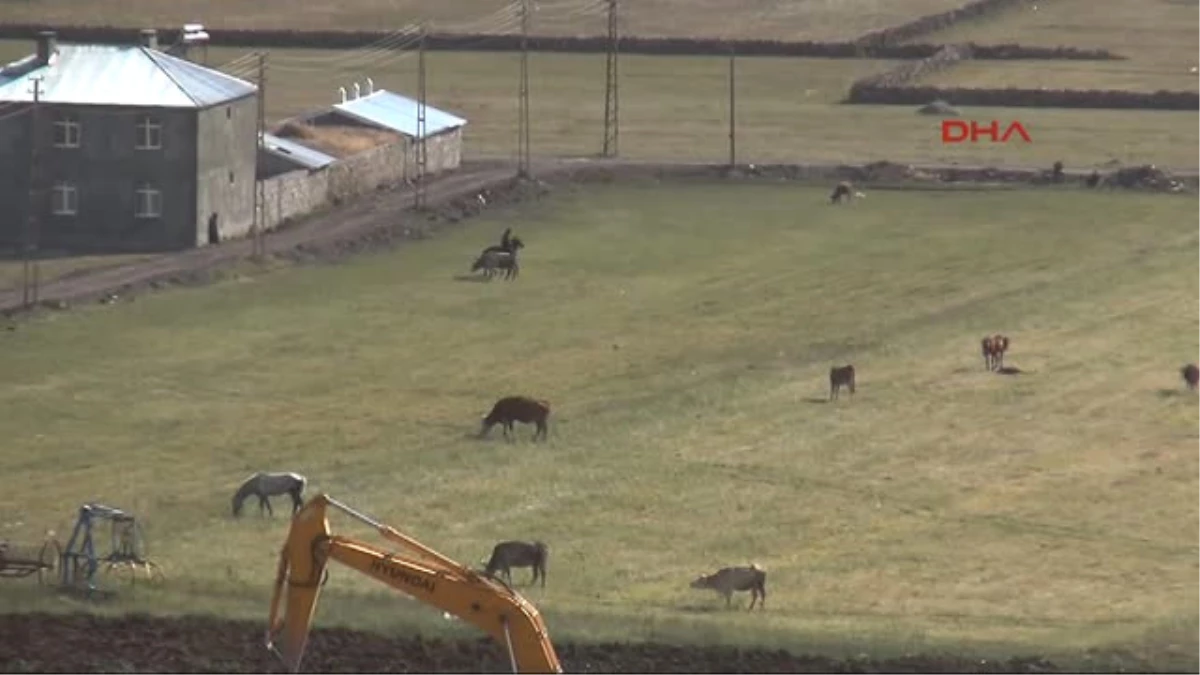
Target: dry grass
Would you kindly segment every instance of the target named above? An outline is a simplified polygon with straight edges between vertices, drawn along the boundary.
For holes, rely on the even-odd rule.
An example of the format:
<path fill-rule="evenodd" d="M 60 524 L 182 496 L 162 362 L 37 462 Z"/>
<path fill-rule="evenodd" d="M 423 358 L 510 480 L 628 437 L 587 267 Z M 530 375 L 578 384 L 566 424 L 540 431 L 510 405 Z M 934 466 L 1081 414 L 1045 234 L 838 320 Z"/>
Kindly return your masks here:
<path fill-rule="evenodd" d="M 399 142 L 403 139 L 399 134 L 383 130 L 359 126 L 326 124 L 316 125 L 287 120 L 272 133 L 280 137 L 292 139 L 304 145 L 337 158 L 345 158 L 385 145 Z"/>
<path fill-rule="evenodd" d="M 995 86 L 1151 90 L 1198 90 L 1198 75 L 1188 70 L 1198 65 L 1200 6 L 1193 0 L 1052 0 L 1012 12 L 987 20 L 968 23 L 933 36 L 940 42 L 1017 43 L 1031 45 L 1105 48 L 1130 58 L 1125 62 L 1019 62 L 1009 63 L 981 62 L 954 69 L 930 78 L 930 83 L 964 86 Z"/>
<path fill-rule="evenodd" d="M 520 30 L 514 3 L 503 0 L 351 0 L 339 3 L 314 4 L 305 0 L 281 0 L 264 4 L 239 0 L 182 0 L 168 3 L 157 0 L 92 0 L 82 5 L 74 0 L 42 0 L 5 3 L 6 21 L 135 26 L 173 26 L 196 21 L 211 27 L 386 30 L 425 20 L 436 31 L 510 33 Z M 623 34 L 644 36 L 711 37 L 810 40 L 849 39 L 867 31 L 882 28 L 961 5 L 966 0 L 746 0 L 733 5 L 727 0 L 641 0 L 626 3 L 621 15 Z M 547 35 L 601 35 L 606 31 L 606 4 L 604 0 L 549 0 L 541 3 L 532 20 L 532 32 Z"/>

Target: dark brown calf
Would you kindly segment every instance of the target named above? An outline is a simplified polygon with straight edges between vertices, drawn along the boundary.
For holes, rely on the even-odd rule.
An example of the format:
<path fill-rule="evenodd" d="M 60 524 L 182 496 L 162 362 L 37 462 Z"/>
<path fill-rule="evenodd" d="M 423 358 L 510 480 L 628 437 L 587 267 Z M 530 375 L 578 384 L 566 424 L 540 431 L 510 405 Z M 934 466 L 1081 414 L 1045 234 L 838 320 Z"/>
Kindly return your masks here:
<path fill-rule="evenodd" d="M 511 568 L 531 567 L 533 574 L 530 585 L 536 583 L 541 577 L 541 585 L 544 589 L 546 578 L 546 565 L 548 557 L 548 547 L 540 541 L 527 542 L 521 541 L 506 541 L 497 544 L 494 548 L 491 557 L 486 565 L 484 573 L 489 576 L 494 576 L 497 571 L 503 574 L 510 585 L 512 584 Z"/>
<path fill-rule="evenodd" d="M 829 376 L 830 382 L 830 400 L 834 400 L 838 398 L 839 390 L 844 386 L 848 387 L 852 396 L 855 392 L 855 370 L 853 365 L 847 365 L 843 367 L 835 367 L 831 368 Z"/>
<path fill-rule="evenodd" d="M 546 438 L 548 430 L 547 421 L 551 411 L 550 405 L 547 401 L 539 400 L 524 396 L 508 396 L 497 401 L 488 415 L 483 418 L 480 437 L 486 436 L 492 427 L 497 424 L 503 425 L 505 438 L 511 440 L 515 422 L 537 425 L 533 439 Z"/>
<path fill-rule="evenodd" d="M 844 200 L 848 201 L 853 197 L 854 193 L 853 187 L 851 183 L 847 181 L 841 181 L 835 187 L 830 198 L 831 204 L 836 204 Z"/>
<path fill-rule="evenodd" d="M 1200 369 L 1198 369 L 1197 365 L 1190 363 L 1181 368 L 1181 374 L 1185 382 L 1188 389 L 1193 391 L 1197 389 L 1198 381 L 1200 381 Z"/>

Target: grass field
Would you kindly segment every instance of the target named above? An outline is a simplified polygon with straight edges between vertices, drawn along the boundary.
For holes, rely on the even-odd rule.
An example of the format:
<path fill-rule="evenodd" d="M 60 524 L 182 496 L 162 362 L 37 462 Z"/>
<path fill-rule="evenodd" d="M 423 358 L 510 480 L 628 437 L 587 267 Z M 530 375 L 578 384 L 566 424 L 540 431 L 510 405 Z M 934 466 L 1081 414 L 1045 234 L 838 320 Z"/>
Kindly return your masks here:
<path fill-rule="evenodd" d="M 894 65 L 891 61 L 746 58 L 737 62 L 737 153 L 743 162 L 862 161 L 878 160 L 1046 165 L 1060 159 L 1073 168 L 1113 161 L 1194 168 L 1200 136 L 1196 113 L 1031 109 L 966 109 L 974 119 L 1021 119 L 1035 141 L 1031 144 L 941 144 L 938 120 L 918 114 L 906 106 L 846 106 L 837 104 L 855 79 Z M 722 162 L 728 158 L 728 61 L 722 58 L 625 56 L 622 61 L 620 154 L 634 159 L 673 159 Z M 518 55 L 510 53 L 432 52 L 427 56 L 429 101 L 468 119 L 464 150 L 467 156 L 515 156 L 517 136 Z M 604 60 L 602 55 L 533 54 L 531 60 L 532 152 L 537 155 L 599 154 L 603 135 Z M 274 121 L 340 101 L 337 89 L 372 76 L 377 86 L 412 95 L 417 90 L 414 55 L 273 49 L 269 60 L 268 117 Z M 208 58 L 213 65 L 229 64 L 247 53 L 243 50 L 213 49 Z M 28 44 L 9 42 L 0 45 L 0 60 L 28 53 Z M 230 69 L 237 74 L 249 74 L 245 60 Z"/>
<path fill-rule="evenodd" d="M 1130 58 L 1121 62 L 984 62 L 967 64 L 932 76 L 928 82 L 961 86 L 1004 87 L 1155 90 L 1197 90 L 1200 76 L 1189 70 L 1198 65 L 1200 9 L 1196 2 L 1176 0 L 1054 0 L 1007 13 L 988 20 L 969 22 L 933 36 L 939 42 L 1019 43 L 1029 45 L 1105 48 Z"/>
<path fill-rule="evenodd" d="M 182 0 L 168 4 L 157 0 L 94 0 L 82 7 L 70 0 L 21 0 L 5 4 L 5 19 L 10 21 L 143 27 L 150 26 L 176 26 L 195 21 L 216 28 L 264 28 L 389 30 L 424 21 L 436 32 L 519 33 L 518 3 L 501 0 L 458 0 L 449 3 L 436 0 L 358 0 L 323 6 L 297 0 L 260 4 L 231 0 Z M 779 0 L 750 0 L 738 3 L 736 11 L 723 0 L 640 0 L 621 4 L 621 33 L 639 36 L 710 37 L 802 40 L 840 40 L 962 5 L 964 0 L 813 0 L 786 3 Z M 532 4 L 531 32 L 544 35 L 602 35 L 606 33 L 607 0 L 550 0 Z"/>
<path fill-rule="evenodd" d="M 38 266 L 38 278 L 41 283 L 70 274 L 138 261 L 150 257 L 149 255 L 133 254 L 112 255 L 66 256 L 42 260 Z M 15 253 L 0 257 L 0 290 L 20 287 L 24 277 L 24 263 Z"/>
<path fill-rule="evenodd" d="M 131 509 L 145 519 L 151 556 L 168 567 L 168 587 L 138 592 L 107 611 L 150 607 L 262 618 L 286 519 L 228 518 L 229 494 L 254 469 L 289 469 L 462 562 L 475 563 L 498 538 L 539 537 L 551 544 L 549 585 L 530 592 L 557 637 L 623 637 L 778 644 L 797 650 L 1059 652 L 1116 646 L 1165 666 L 1197 667 L 1197 402 L 1179 382 L 1178 366 L 1196 358 L 1198 298 L 1194 199 L 1101 194 L 876 192 L 850 208 L 823 208 L 824 189 L 719 185 L 573 190 L 521 210 L 495 212 L 422 243 L 336 267 L 298 268 L 48 317 L 3 335 L 0 475 L 21 477 L 0 490 L 0 536 L 36 541 L 46 526 L 64 530 L 79 503 L 93 499 Z M 435 614 L 337 568 L 318 622 L 397 629 L 455 630 Z M 555 403 L 550 443 L 513 445 L 469 439 L 492 400 L 511 391 L 526 391 Z M 699 570 L 750 560 L 769 569 L 766 613 L 717 612 L 718 600 L 685 587 Z M 518 282 L 456 282 L 475 252 L 511 224 L 528 244 Z M 977 340 L 991 330 L 1013 336 L 1008 362 L 1029 372 L 1009 378 L 983 372 Z M 826 369 L 848 361 L 860 370 L 857 397 L 826 404 Z M 0 587 L 0 602 L 14 609 L 65 606 L 15 581 Z"/>

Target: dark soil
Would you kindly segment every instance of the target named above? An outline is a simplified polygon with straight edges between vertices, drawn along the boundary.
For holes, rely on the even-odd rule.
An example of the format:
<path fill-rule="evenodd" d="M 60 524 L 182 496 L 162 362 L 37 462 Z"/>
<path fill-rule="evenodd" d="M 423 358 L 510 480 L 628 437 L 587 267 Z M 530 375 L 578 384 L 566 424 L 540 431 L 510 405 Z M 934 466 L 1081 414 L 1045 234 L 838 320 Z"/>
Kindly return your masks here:
<path fill-rule="evenodd" d="M 14 673 L 96 672 L 101 673 L 278 673 L 284 670 L 262 644 L 265 625 L 200 617 L 167 618 L 135 615 L 111 619 L 82 613 L 70 615 L 0 615 L 0 671 Z M 638 644 L 559 644 L 555 646 L 566 673 L 1034 673 L 1061 672 L 1054 664 L 1037 658 L 994 661 L 914 656 L 890 660 L 844 659 L 794 655 L 784 651 Z M 505 652 L 490 639 L 456 641 L 386 636 L 332 628 L 313 630 L 302 668 L 305 672 L 370 673 L 511 673 Z"/>

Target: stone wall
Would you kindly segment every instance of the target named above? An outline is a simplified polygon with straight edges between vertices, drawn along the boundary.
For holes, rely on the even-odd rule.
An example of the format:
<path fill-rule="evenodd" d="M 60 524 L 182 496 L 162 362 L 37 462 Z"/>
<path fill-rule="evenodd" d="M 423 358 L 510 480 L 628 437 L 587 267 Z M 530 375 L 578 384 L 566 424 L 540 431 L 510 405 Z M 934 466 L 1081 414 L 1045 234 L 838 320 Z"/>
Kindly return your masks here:
<path fill-rule="evenodd" d="M 292 219 L 305 215 L 328 205 L 339 205 L 381 188 L 393 187 L 412 180 L 416 174 L 415 144 L 407 138 L 401 142 L 378 147 L 342 160 L 318 171 L 296 170 L 264 179 L 264 228 L 271 230 Z M 460 165 L 462 132 L 459 127 L 426 139 L 426 174 L 431 175 L 455 169 Z"/>

